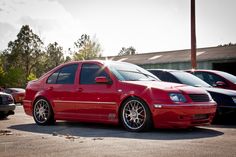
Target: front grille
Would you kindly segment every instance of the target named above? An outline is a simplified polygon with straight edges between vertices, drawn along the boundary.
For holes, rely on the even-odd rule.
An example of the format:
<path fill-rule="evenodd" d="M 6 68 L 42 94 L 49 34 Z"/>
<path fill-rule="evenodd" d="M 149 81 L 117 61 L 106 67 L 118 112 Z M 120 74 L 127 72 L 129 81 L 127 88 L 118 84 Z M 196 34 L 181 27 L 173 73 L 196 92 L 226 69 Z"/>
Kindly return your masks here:
<path fill-rule="evenodd" d="M 1 95 L 0 98 L 0 105 L 7 105 L 15 102 L 14 101 L 12 98 L 12 97 L 5 95 Z"/>
<path fill-rule="evenodd" d="M 210 100 L 208 95 L 206 94 L 189 94 L 189 96 L 192 100 L 194 102 L 209 102 Z"/>

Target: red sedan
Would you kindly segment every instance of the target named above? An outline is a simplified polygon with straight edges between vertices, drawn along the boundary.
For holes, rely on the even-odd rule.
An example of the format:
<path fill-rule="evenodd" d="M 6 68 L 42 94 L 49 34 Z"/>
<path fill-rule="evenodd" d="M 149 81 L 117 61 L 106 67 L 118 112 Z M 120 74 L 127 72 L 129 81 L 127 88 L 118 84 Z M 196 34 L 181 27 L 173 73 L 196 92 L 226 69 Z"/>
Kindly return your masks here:
<path fill-rule="evenodd" d="M 233 75 L 226 72 L 214 70 L 204 70 L 198 69 L 200 70 L 191 70 L 193 71 L 188 70 L 186 71 L 193 74 L 214 87 L 228 89 L 232 90 L 236 90 L 236 76 Z"/>
<path fill-rule="evenodd" d="M 61 65 L 48 72 L 37 80 L 29 82 L 26 89 L 26 94 L 23 103 L 26 114 L 33 116 L 36 123 L 40 125 L 52 124 L 57 120 L 74 120 L 88 122 L 108 123 L 115 124 L 122 123 L 125 128 L 130 131 L 142 131 L 148 129 L 153 126 L 156 128 L 184 128 L 202 125 L 210 124 L 215 113 L 216 109 L 216 104 L 208 93 L 204 90 L 197 88 L 179 84 L 162 82 L 155 76 L 149 72 L 135 65 L 123 62 L 107 61 L 83 61 L 79 62 L 73 62 Z"/>
<path fill-rule="evenodd" d="M 18 103 L 22 104 L 23 102 L 24 97 L 25 93 L 25 89 L 19 88 L 7 88 L 2 91 L 4 92 L 12 95 L 14 99 L 14 103 L 17 104 Z"/>

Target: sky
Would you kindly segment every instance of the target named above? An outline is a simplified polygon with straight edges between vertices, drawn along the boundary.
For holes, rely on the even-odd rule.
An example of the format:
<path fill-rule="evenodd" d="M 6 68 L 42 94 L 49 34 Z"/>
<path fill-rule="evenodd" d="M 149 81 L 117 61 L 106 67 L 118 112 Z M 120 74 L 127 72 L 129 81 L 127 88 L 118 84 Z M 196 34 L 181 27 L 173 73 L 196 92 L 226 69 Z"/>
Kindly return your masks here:
<path fill-rule="evenodd" d="M 186 49 L 190 49 L 190 0 L 0 0 L 0 50 L 6 49 L 8 42 L 14 40 L 22 25 L 29 25 L 32 29 L 34 33 L 38 34 L 43 41 L 45 45 L 52 42 L 58 42 L 64 49 L 65 56 L 68 54 L 68 48 L 73 49 L 73 43 L 80 38 L 81 35 L 85 33 L 89 35 L 101 44 L 103 56 L 113 56 L 118 54 L 122 47 L 128 47 L 133 46 L 137 53 L 143 53 L 175 50 Z M 196 26 L 197 48 L 216 46 L 221 44 L 236 43 L 236 0 L 196 0 Z"/>

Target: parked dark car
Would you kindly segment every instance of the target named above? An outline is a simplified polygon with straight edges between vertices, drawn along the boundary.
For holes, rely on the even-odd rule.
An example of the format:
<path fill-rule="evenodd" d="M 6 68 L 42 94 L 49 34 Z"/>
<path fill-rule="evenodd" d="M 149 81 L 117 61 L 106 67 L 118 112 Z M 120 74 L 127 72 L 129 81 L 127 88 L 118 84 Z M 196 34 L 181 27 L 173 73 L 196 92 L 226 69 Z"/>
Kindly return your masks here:
<path fill-rule="evenodd" d="M 4 118 L 10 115 L 13 115 L 14 114 L 15 106 L 13 98 L 11 95 L 6 93 L 0 92 L 0 118 Z"/>
<path fill-rule="evenodd" d="M 236 76 L 233 75 L 222 71 L 212 70 L 188 70 L 186 71 L 194 75 L 203 80 L 209 84 L 214 87 L 227 89 L 236 90 Z"/>
<path fill-rule="evenodd" d="M 19 103 L 22 104 L 23 102 L 23 101 L 25 94 L 25 89 L 19 88 L 7 88 L 2 91 L 9 94 L 11 94 L 13 96 L 15 104 Z"/>
<path fill-rule="evenodd" d="M 197 77 L 189 73 L 182 71 L 174 70 L 154 69 L 149 69 L 148 71 L 152 73 L 156 76 L 163 81 L 170 82 L 179 83 L 193 86 L 197 87 L 201 87 L 208 91 L 217 104 L 217 115 L 227 114 L 234 113 L 236 112 L 236 91 L 232 90 L 231 90 L 216 88 L 213 87 Z"/>

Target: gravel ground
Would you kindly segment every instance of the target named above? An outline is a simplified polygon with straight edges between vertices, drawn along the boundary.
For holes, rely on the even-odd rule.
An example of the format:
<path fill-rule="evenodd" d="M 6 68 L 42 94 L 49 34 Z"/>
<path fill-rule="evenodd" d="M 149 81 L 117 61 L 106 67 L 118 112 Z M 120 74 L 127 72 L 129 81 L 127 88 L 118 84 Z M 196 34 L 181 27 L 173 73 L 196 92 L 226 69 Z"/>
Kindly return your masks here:
<path fill-rule="evenodd" d="M 35 124 L 32 117 L 25 115 L 22 106 L 17 106 L 16 110 L 16 114 L 5 119 L 0 120 L 0 157 L 16 156 L 19 157 L 36 156 L 40 156 L 44 157 L 51 156 L 106 157 L 126 156 L 127 157 L 157 157 L 166 157 L 170 156 L 183 157 L 236 157 L 236 123 L 228 124 L 224 124 L 213 125 L 209 127 L 198 127 L 191 130 L 160 130 L 156 129 L 149 132 L 141 133 L 134 133 L 128 132 L 121 127 L 117 126 L 98 124 L 90 124 L 84 123 L 59 121 L 53 126 L 39 126 Z"/>

